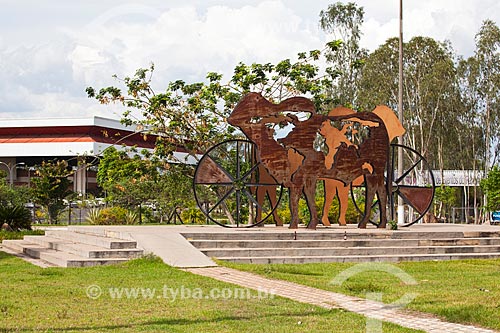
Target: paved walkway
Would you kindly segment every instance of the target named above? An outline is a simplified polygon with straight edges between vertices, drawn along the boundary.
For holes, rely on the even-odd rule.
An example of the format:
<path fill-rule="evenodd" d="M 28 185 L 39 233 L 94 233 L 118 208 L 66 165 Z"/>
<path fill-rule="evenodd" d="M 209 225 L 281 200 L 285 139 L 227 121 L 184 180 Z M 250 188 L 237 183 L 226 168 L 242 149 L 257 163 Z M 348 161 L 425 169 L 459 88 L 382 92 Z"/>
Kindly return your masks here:
<path fill-rule="evenodd" d="M 479 333 L 494 332 L 496 331 L 471 326 L 445 322 L 431 315 L 422 313 L 412 312 L 393 306 L 378 302 L 350 296 L 314 288 L 286 281 L 271 279 L 254 274 L 223 267 L 212 267 L 210 268 L 190 268 L 185 270 L 192 273 L 212 278 L 251 289 L 268 291 L 276 295 L 291 299 L 300 302 L 316 305 L 327 309 L 340 308 L 363 315 L 369 318 L 390 322 L 404 327 L 421 330 L 428 332 L 452 333 L 463 332 Z"/>

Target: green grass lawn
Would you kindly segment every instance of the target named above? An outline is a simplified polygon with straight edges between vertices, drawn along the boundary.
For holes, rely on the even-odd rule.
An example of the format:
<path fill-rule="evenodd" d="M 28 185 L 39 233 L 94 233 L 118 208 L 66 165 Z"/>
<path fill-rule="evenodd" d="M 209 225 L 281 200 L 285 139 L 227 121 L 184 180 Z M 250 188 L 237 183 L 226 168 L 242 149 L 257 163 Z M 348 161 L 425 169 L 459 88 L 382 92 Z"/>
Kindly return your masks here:
<path fill-rule="evenodd" d="M 500 329 L 500 260 L 466 260 L 468 261 L 412 262 L 400 263 L 384 267 L 393 267 L 394 272 L 401 270 L 416 281 L 416 285 L 409 285 L 387 272 L 375 271 L 366 271 L 352 276 L 339 285 L 331 284 L 332 280 L 344 271 L 355 266 L 355 264 L 334 263 L 330 264 L 272 265 L 250 265 L 221 263 L 226 266 L 260 274 L 267 277 L 291 281 L 323 289 L 365 298 L 366 293 L 382 293 L 384 302 L 391 303 L 408 293 L 414 293 L 418 296 L 406 307 L 411 309 L 438 315 L 448 321 L 469 324 L 474 324 L 495 329 Z M 357 266 L 361 268 L 370 266 Z"/>
<path fill-rule="evenodd" d="M 225 290 L 234 290 L 235 286 L 189 273 L 167 266 L 159 259 L 150 257 L 134 260 L 122 265 L 85 268 L 40 268 L 0 251 L 0 278 L 2 285 L 0 292 L 0 332 L 154 332 L 158 331 L 175 332 L 365 332 L 365 317 L 338 309 L 328 310 L 278 297 L 258 299 L 256 291 L 247 299 L 205 298 L 214 290 L 219 291 L 213 295 L 219 295 Z M 150 291 L 139 293 L 137 297 L 113 298 L 109 288 L 142 288 Z M 384 323 L 384 332 L 417 332 L 391 324 Z M 88 287 L 99 286 L 102 292 L 101 297 L 89 298 L 87 291 L 96 292 Z M 165 298 L 163 289 L 180 292 L 174 301 L 170 291 Z M 191 290 L 193 297 L 188 297 L 187 290 Z"/>
<path fill-rule="evenodd" d="M 10 231 L 0 230 L 0 242 L 6 239 L 8 240 L 13 239 L 22 239 L 26 235 L 44 235 L 46 231 L 40 230 L 34 230 L 14 231 Z"/>

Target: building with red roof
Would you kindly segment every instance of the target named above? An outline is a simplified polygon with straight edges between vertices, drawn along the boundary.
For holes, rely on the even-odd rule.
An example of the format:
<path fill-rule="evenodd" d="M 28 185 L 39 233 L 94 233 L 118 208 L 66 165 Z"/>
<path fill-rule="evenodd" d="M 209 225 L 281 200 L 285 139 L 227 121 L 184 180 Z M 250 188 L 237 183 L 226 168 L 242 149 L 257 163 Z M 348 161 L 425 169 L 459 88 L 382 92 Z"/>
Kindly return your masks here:
<path fill-rule="evenodd" d="M 99 157 L 105 149 L 114 146 L 118 149 L 125 147 L 131 147 L 153 149 L 157 136 L 153 135 L 144 135 L 143 131 L 137 131 L 135 127 L 128 127 L 122 124 L 117 120 L 100 117 L 93 117 L 89 118 L 65 119 L 46 118 L 42 119 L 13 119 L 0 121 L 0 169 L 7 172 L 7 180 L 12 184 L 30 184 L 31 179 L 34 175 L 34 166 L 46 161 L 55 159 L 68 161 L 69 166 L 73 169 L 73 190 L 83 194 L 97 191 L 96 176 L 96 168 L 89 167 L 89 165 L 97 165 Z M 176 153 L 177 158 L 192 162 L 184 151 L 180 148 Z"/>

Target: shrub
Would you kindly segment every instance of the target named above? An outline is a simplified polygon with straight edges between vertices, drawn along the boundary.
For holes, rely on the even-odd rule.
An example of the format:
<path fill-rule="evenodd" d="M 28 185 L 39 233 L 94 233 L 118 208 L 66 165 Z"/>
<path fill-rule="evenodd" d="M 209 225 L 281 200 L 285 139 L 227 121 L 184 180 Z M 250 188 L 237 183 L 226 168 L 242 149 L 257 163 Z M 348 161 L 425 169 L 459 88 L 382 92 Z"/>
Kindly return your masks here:
<path fill-rule="evenodd" d="M 97 225 L 120 225 L 127 224 L 127 218 L 128 210 L 122 207 L 118 206 L 113 206 L 115 207 L 110 207 L 102 209 L 93 209 L 89 210 L 89 213 L 86 218 L 89 223 Z"/>
<path fill-rule="evenodd" d="M 191 207 L 182 211 L 181 216 L 182 219 L 184 223 L 200 224 L 204 224 L 206 222 L 206 218 L 202 211 L 199 209 L 195 207 Z"/>
<path fill-rule="evenodd" d="M 111 207 L 105 208 L 101 211 L 101 219 L 100 217 L 101 223 L 99 224 L 106 225 L 120 225 L 125 224 L 126 220 L 127 209 L 124 208 L 119 206 L 115 206 Z"/>
<path fill-rule="evenodd" d="M 25 229 L 27 230 L 31 230 L 31 217 L 30 213 L 28 209 L 21 205 L 16 205 L 12 206 L 0 206 L 0 225 L 6 223 L 14 230 L 21 230 Z"/>
<path fill-rule="evenodd" d="M 160 221 L 159 214 L 155 214 L 155 211 L 152 209 L 148 207 L 143 207 L 145 206 L 141 207 L 142 221 L 142 223 L 159 223 Z"/>
<path fill-rule="evenodd" d="M 125 224 L 130 225 L 137 224 L 138 222 L 138 214 L 132 211 L 127 211 L 127 212 L 125 216 Z"/>
<path fill-rule="evenodd" d="M 398 225 L 397 221 L 393 220 L 388 220 L 387 223 L 389 226 L 391 230 L 398 230 Z"/>
<path fill-rule="evenodd" d="M 103 211 L 99 208 L 93 208 L 88 210 L 87 215 L 85 219 L 89 224 L 97 225 L 100 224 L 101 215 L 101 211 Z"/>

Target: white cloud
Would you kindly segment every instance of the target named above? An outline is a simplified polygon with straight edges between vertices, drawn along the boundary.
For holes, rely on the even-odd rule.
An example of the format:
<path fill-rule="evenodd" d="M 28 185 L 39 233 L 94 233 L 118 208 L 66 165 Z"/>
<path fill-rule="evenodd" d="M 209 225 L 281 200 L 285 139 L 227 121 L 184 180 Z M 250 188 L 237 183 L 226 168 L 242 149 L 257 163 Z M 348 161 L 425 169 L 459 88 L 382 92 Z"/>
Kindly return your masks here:
<path fill-rule="evenodd" d="M 137 68 L 149 66 L 151 60 L 156 66 L 155 86 L 161 89 L 169 80 L 182 79 L 189 82 L 201 80 L 207 71 L 223 72 L 227 78 L 238 61 L 253 62 L 275 62 L 284 58 L 293 58 L 299 52 L 323 47 L 326 38 L 317 25 L 319 11 L 326 8 L 333 1 L 323 0 L 308 2 L 300 0 L 241 0 L 237 1 L 217 0 L 204 1 L 198 0 L 170 1 L 149 0 L 139 4 L 123 4 L 119 1 L 63 3 L 46 7 L 33 0 L 12 2 L 0 11 L 0 111 L 2 116 L 79 116 L 105 113 L 106 109 L 85 96 L 85 87 L 90 85 L 100 87 L 118 83 L 111 77 L 114 73 L 119 76 L 132 75 Z M 474 37 L 484 20 L 489 18 L 500 24 L 500 4 L 495 0 L 428 0 L 412 1 L 404 0 L 404 27 L 405 41 L 416 35 L 429 36 L 441 41 L 449 38 L 459 54 L 471 55 L 474 49 Z M 398 0 L 354 0 L 365 9 L 362 45 L 373 50 L 387 39 L 398 35 Z M 23 20 L 12 20 L 19 13 L 24 13 Z"/>
<path fill-rule="evenodd" d="M 483 0 L 479 1 L 461 0 L 427 0 L 413 1 L 403 0 L 403 32 L 405 42 L 416 36 L 424 36 L 431 37 L 439 41 L 450 40 L 454 48 L 459 55 L 471 56 L 475 50 L 474 37 L 479 30 L 482 23 L 485 19 L 491 19 L 500 25 L 500 3 L 496 0 Z M 399 2 L 392 0 L 356 0 L 357 3 L 365 8 L 365 23 L 362 30 L 364 34 L 362 41 L 364 46 L 372 50 L 385 41 L 388 37 L 397 37 L 399 33 Z"/>
<path fill-rule="evenodd" d="M 275 62 L 284 58 L 294 58 L 298 52 L 321 48 L 324 44 L 323 35 L 291 8 L 287 7 L 283 1 L 256 1 L 256 5 L 232 6 L 216 4 L 201 10 L 192 5 L 179 6 L 159 11 L 157 7 L 136 4 L 115 6 L 101 13 L 81 27 L 57 26 L 51 39 L 26 46 L 18 45 L 13 47 L 11 52 L 0 48 L 0 57 L 6 65 L 0 76 L 9 86 L 0 84 L 0 99 L 3 103 L 0 110 L 4 116 L 10 115 L 79 116 L 102 112 L 103 108 L 91 107 L 98 102 L 86 98 L 84 88 L 89 85 L 100 87 L 117 83 L 111 76 L 116 73 L 119 77 L 133 74 L 137 68 L 146 67 L 153 61 L 156 66 L 155 84 L 160 90 L 171 80 L 182 79 L 188 81 L 202 80 L 208 71 L 223 72 L 228 78 L 237 62 Z"/>
<path fill-rule="evenodd" d="M 163 12 L 156 18 L 146 24 L 125 24 L 119 21 L 104 21 L 99 19 L 100 25 L 92 24 L 91 29 L 83 30 L 79 34 L 73 33 L 77 38 L 77 45 L 72 56 L 73 66 L 75 73 L 83 73 L 88 84 L 90 79 L 96 80 L 103 73 L 100 65 L 107 66 L 111 69 L 121 69 L 120 75 L 130 74 L 139 67 L 146 66 L 152 61 L 157 65 L 158 71 L 165 73 L 171 80 L 179 78 L 174 76 L 184 71 L 187 79 L 202 79 L 206 71 L 224 71 L 228 73 L 238 61 L 255 62 L 276 61 L 285 57 L 293 57 L 300 51 L 321 47 L 323 43 L 317 31 L 312 31 L 301 25 L 302 19 L 280 1 L 267 1 L 254 6 L 245 6 L 237 9 L 224 6 L 214 6 L 201 13 L 192 6 L 171 9 Z"/>

